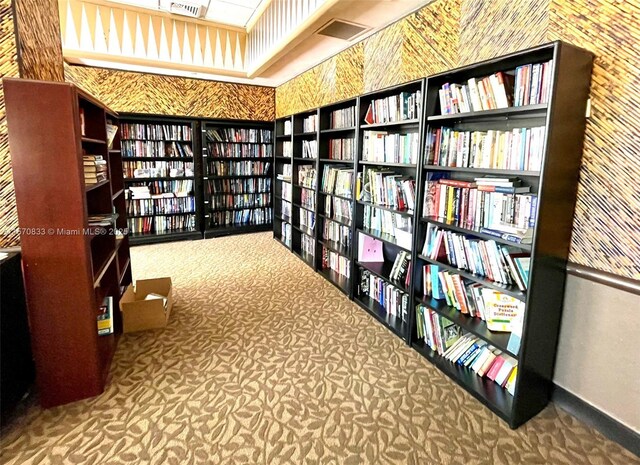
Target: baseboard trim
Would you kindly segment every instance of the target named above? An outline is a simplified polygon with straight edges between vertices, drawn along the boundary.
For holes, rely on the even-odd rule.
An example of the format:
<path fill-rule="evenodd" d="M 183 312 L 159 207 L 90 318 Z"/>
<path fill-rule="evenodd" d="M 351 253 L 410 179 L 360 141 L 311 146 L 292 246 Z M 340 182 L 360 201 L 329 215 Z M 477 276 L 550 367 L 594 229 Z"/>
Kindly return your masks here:
<path fill-rule="evenodd" d="M 554 384 L 552 395 L 552 400 L 557 406 L 571 414 L 580 420 L 596 429 L 608 438 L 616 442 L 640 458 L 640 435 L 634 431 L 563 388 Z"/>

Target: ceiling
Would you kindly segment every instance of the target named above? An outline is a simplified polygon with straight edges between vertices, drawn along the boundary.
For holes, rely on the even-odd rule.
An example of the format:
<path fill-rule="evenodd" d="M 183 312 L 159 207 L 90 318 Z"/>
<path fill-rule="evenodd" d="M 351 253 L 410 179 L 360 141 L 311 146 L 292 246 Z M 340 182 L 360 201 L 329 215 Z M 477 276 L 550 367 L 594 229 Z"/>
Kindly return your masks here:
<path fill-rule="evenodd" d="M 88 53 L 80 46 L 75 49 L 64 41 L 65 30 L 63 26 L 63 50 L 66 60 L 71 63 L 109 68 L 260 85 L 278 86 L 416 10 L 433 0 L 185 0 L 207 6 L 206 16 L 195 21 L 205 25 L 195 27 L 209 29 L 212 34 L 206 35 L 207 39 L 214 36 L 212 28 L 229 28 L 231 36 L 242 42 L 242 34 L 248 37 L 248 27 L 257 30 L 256 21 L 267 17 L 265 12 L 272 1 L 277 3 L 280 14 L 302 8 L 295 5 L 310 4 L 319 5 L 317 14 L 309 14 L 309 18 L 298 26 L 289 28 L 277 43 L 267 44 L 273 51 L 267 50 L 265 59 L 258 68 L 248 69 L 245 56 L 240 63 L 236 57 L 246 53 L 244 45 L 238 45 L 225 52 L 224 43 L 221 53 L 213 47 L 214 62 L 229 63 L 233 57 L 234 67 L 214 66 L 207 64 L 207 60 L 193 61 L 185 59 L 183 47 L 179 43 L 183 56 L 162 57 L 160 52 L 151 61 L 138 59 L 137 44 L 130 48 L 130 56 L 125 56 L 125 42 L 112 53 Z M 95 3 L 101 13 L 100 4 L 119 8 L 133 6 L 142 14 L 161 15 L 183 21 L 193 21 L 185 16 L 166 13 L 169 0 L 59 0 L 60 4 Z M 347 40 L 317 34 L 326 24 L 336 19 L 363 26 L 366 31 Z M 162 33 L 166 31 L 169 48 L 176 43 L 176 36 L 188 44 L 188 36 L 180 30 L 171 32 L 171 28 L 163 22 Z M 139 44 L 137 38 L 154 36 L 143 31 L 142 36 L 133 29 L 149 22 L 132 20 L 129 29 L 133 41 Z M 61 8 L 61 16 L 85 19 L 88 10 L 75 14 L 62 15 L 65 6 Z M 192 34 L 189 50 L 197 50 L 198 42 L 194 43 Z M 76 30 L 80 38 L 85 28 L 77 26 Z M 268 25 L 273 26 L 279 23 L 270 17 Z M 194 35 L 205 40 L 205 34 L 199 32 Z M 286 13 L 280 21 L 288 22 Z M 89 20 L 89 25 L 101 22 Z M 226 44 L 236 43 L 228 38 Z M 179 50 L 176 45 L 171 50 Z"/>
<path fill-rule="evenodd" d="M 253 14 L 263 0 L 190 0 L 195 3 L 199 3 L 207 8 L 205 17 L 200 19 L 212 21 L 217 23 L 233 25 L 239 27 L 245 27 Z M 163 2 L 162 0 L 107 0 L 111 3 L 118 3 L 156 10 L 160 10 Z"/>

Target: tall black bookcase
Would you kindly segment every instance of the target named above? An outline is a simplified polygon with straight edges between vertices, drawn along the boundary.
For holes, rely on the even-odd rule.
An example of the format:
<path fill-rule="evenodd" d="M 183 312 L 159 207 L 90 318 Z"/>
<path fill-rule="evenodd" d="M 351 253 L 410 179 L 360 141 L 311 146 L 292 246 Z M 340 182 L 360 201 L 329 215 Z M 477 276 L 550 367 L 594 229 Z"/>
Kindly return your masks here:
<path fill-rule="evenodd" d="M 271 122 L 207 120 L 201 122 L 202 142 L 203 217 L 202 221 L 205 238 L 227 235 L 271 230 L 273 213 L 272 195 L 273 139 L 273 127 Z"/>
<path fill-rule="evenodd" d="M 585 115 L 588 97 L 593 57 L 592 53 L 559 41 L 453 70 L 278 120 L 276 124 L 275 165 L 294 163 L 294 185 L 297 181 L 295 167 L 313 160 L 298 160 L 301 140 L 319 140 L 316 210 L 318 224 L 313 232 L 316 242 L 314 262 L 305 261 L 356 302 L 360 306 L 513 428 L 518 427 L 543 409 L 549 401 L 561 318 L 568 256 L 586 120 Z M 451 182 L 472 182 L 487 176 L 514 179 L 536 197 L 531 240 L 519 243 L 493 235 L 481 227 L 426 214 L 424 202 L 425 185 L 446 177 Z M 323 237 L 326 195 L 321 193 L 324 166 L 341 163 L 329 159 L 328 143 L 334 136 L 345 134 L 356 138 L 355 161 L 343 163 L 358 173 L 371 169 L 386 169 L 416 180 L 414 210 L 397 211 L 356 196 L 365 186 L 354 183 L 351 201 L 351 240 L 338 243 L 327 242 Z M 531 169 L 509 166 L 480 167 L 463 163 L 437 164 L 425 158 L 434 147 L 433 134 L 439 129 L 448 128 L 454 131 L 505 131 L 542 128 L 540 165 Z M 466 84 L 470 78 L 480 79 L 500 72 L 512 75 L 518 66 L 547 63 L 548 97 L 546 102 L 464 113 L 442 114 L 440 90 L 444 84 Z M 509 348 L 509 333 L 490 331 L 483 319 L 465 314 L 443 301 L 424 295 L 423 269 L 425 265 L 435 265 L 469 284 L 497 290 L 524 303 L 524 319 L 519 350 Z M 518 370 L 512 396 L 506 389 L 466 367 L 450 362 L 433 350 L 418 336 L 416 306 L 423 306 L 517 361 Z M 492 240 L 498 245 L 531 256 L 525 291 L 513 285 L 503 285 L 450 264 L 444 258 L 434 259 L 423 255 L 426 231 L 430 225 L 473 241 Z M 409 282 L 391 284 L 409 297 L 410 304 L 405 318 L 391 315 L 373 299 L 359 292 L 361 269 L 387 283 L 394 258 L 402 249 L 410 253 L 412 266 Z M 392 134 L 418 134 L 419 151 L 416 163 L 399 163 L 369 159 L 363 156 L 370 131 Z M 421 112 L 410 120 L 374 123 L 367 113 L 372 100 L 418 90 L 420 94 Z M 365 211 L 372 207 L 411 219 L 411 237 L 398 237 L 365 227 Z M 327 121 L 328 112 L 352 105 L 356 106 L 358 118 L 355 127 L 333 132 Z M 368 236 L 383 242 L 384 263 L 362 263 L 358 261 L 358 243 Z M 350 259 L 350 280 L 337 277 L 323 266 L 322 255 L 325 248 Z M 312 114 L 318 115 L 320 124 L 316 133 L 301 130 L 300 121 Z M 288 222 L 279 212 L 274 223 L 274 237 L 282 239 L 282 225 Z M 283 156 L 282 147 L 286 141 L 293 143 L 294 151 L 291 161 Z M 291 248 L 299 254 L 299 237 L 304 232 L 294 230 Z M 284 135 L 285 120 L 294 125 L 293 135 Z M 294 204 L 299 200 L 299 190 L 294 187 Z M 298 222 L 295 206 L 290 222 Z M 280 191 L 276 180 L 276 199 Z"/>
<path fill-rule="evenodd" d="M 276 120 L 274 131 L 274 159 L 273 182 L 273 194 L 274 211 L 273 224 L 274 238 L 280 242 L 291 251 L 292 239 L 292 167 L 293 145 L 293 117 L 288 117 Z"/>
<path fill-rule="evenodd" d="M 200 152 L 197 121 L 192 119 L 173 118 L 155 115 L 127 114 L 121 118 L 122 139 L 122 161 L 125 180 L 126 203 L 129 221 L 130 239 L 132 245 L 148 243 L 201 238 L 201 194 L 199 188 L 199 181 L 201 166 L 197 156 Z M 138 200 L 132 197 L 130 187 L 148 187 L 154 198 Z"/>

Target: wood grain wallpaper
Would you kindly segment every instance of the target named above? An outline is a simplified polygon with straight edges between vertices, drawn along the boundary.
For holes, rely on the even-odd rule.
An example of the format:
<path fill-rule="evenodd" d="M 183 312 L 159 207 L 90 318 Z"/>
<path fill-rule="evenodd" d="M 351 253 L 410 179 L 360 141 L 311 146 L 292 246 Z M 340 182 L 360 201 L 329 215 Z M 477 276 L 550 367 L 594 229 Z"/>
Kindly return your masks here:
<path fill-rule="evenodd" d="M 74 83 L 100 100 L 115 111 L 214 118 L 266 120 L 273 120 L 275 108 L 275 88 L 226 83 L 176 77 L 70 65 L 65 64 L 64 68 L 66 81 Z"/>
<path fill-rule="evenodd" d="M 592 112 L 586 128 L 586 136 L 571 252 L 571 261 L 634 279 L 640 279 L 640 48 L 640 0 L 575 0 L 571 2 L 553 0 L 550 9 L 550 40 L 560 39 L 590 50 L 596 55 L 591 88 Z"/>
<path fill-rule="evenodd" d="M 502 55 L 527 48 L 547 42 L 549 7 L 550 0 L 463 0 L 460 15 L 460 51 L 458 61 L 460 66 Z"/>
<path fill-rule="evenodd" d="M 431 74 L 450 68 L 498 56 L 558 39 L 589 49 L 597 54 L 592 83 L 592 115 L 587 124 L 585 147 L 570 257 L 572 262 L 633 279 L 640 279 L 640 149 L 640 56 L 637 45 L 640 41 L 640 0 L 578 0 L 571 2 L 559 0 L 438 0 L 356 45 L 363 48 L 363 56 L 355 54 L 346 62 L 352 76 L 362 72 L 362 93 Z M 318 106 L 315 94 L 319 82 L 311 77 L 317 72 L 315 68 L 276 88 L 276 116 L 281 117 Z M 326 85 L 338 85 L 339 79 L 326 79 Z M 332 90 L 321 90 L 322 95 L 330 95 Z M 351 48 L 336 57 L 350 53 Z"/>
<path fill-rule="evenodd" d="M 61 45 L 59 16 L 57 0 L 14 0 L 20 57 L 20 73 L 22 78 L 55 81 L 64 81 L 62 49 Z"/>
<path fill-rule="evenodd" d="M 13 182 L 11 171 L 10 156 L 9 151 L 4 96 L 0 82 L 0 247 L 9 247 L 19 244 L 18 225 Z M 17 51 L 14 33 L 14 19 L 10 0 L 0 0 L 0 76 L 5 77 L 19 77 L 17 58 Z"/>

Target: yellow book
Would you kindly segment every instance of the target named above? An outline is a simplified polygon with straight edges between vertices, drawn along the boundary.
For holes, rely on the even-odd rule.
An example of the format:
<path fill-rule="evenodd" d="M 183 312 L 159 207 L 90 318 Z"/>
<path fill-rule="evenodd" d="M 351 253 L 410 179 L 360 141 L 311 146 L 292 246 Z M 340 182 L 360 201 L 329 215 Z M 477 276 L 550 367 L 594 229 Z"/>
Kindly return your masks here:
<path fill-rule="evenodd" d="M 515 387 L 517 376 L 518 366 L 516 365 L 513 369 L 509 377 L 505 386 L 506 390 L 512 395 L 514 395 Z"/>
<path fill-rule="evenodd" d="M 447 199 L 447 212 L 446 216 L 447 222 L 451 222 L 453 219 L 454 196 L 454 190 L 453 188 L 448 186 L 447 189 L 448 194 Z"/>

